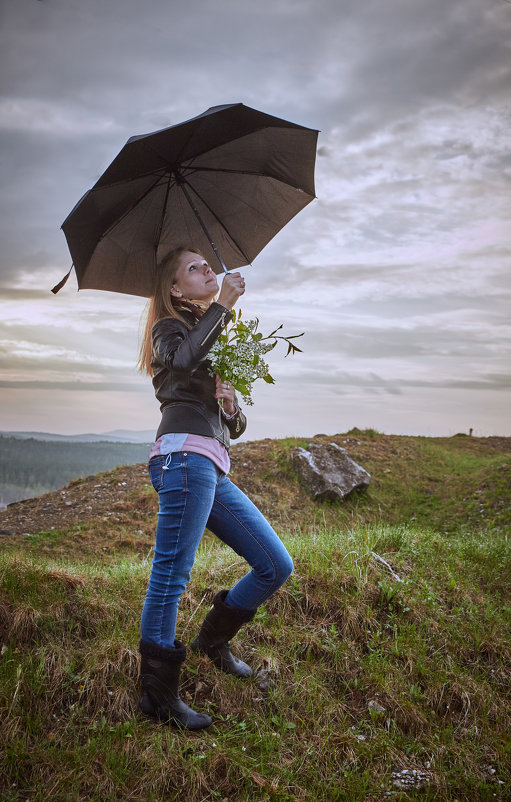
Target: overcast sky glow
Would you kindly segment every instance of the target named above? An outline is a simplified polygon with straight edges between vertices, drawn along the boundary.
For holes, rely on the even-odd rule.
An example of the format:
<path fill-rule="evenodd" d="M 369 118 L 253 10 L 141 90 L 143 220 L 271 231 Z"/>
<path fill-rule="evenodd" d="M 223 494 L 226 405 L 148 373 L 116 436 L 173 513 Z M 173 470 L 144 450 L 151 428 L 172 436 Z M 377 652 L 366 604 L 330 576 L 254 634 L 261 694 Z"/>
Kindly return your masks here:
<path fill-rule="evenodd" d="M 129 137 L 177 123 L 220 103 L 239 102 L 320 130 L 315 200 L 286 227 L 245 272 L 248 290 L 242 304 L 245 317 L 258 315 L 265 330 L 284 322 L 287 333 L 305 332 L 302 354 L 288 359 L 273 351 L 270 363 L 278 384 L 256 389 L 247 438 L 342 432 L 356 425 L 394 433 L 448 435 L 473 428 L 476 434 L 511 434 L 510 406 L 511 106 L 511 4 L 502 0 L 367 0 L 362 4 L 339 0 L 215 0 L 189 0 L 0 0 L 0 181 L 0 347 L 1 430 L 39 430 L 66 433 L 118 429 L 157 429 L 159 413 L 149 380 L 135 373 L 139 320 L 145 300 L 87 290 L 77 293 L 74 274 L 56 297 L 48 291 L 69 270 L 70 258 L 60 225 L 82 194 L 93 185 Z"/>

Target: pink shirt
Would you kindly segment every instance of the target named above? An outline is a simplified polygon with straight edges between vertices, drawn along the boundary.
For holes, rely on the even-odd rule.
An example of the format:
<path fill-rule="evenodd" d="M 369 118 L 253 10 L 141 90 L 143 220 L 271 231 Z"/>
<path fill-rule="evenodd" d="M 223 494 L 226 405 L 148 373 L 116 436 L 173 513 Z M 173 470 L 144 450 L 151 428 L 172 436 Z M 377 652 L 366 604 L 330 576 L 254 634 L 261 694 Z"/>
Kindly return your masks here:
<path fill-rule="evenodd" d="M 200 454 L 210 459 L 224 474 L 228 474 L 230 467 L 230 462 L 229 455 L 225 447 L 215 438 L 186 433 L 170 433 L 165 434 L 158 438 L 152 447 L 149 457 L 150 460 L 153 457 L 183 451 Z"/>

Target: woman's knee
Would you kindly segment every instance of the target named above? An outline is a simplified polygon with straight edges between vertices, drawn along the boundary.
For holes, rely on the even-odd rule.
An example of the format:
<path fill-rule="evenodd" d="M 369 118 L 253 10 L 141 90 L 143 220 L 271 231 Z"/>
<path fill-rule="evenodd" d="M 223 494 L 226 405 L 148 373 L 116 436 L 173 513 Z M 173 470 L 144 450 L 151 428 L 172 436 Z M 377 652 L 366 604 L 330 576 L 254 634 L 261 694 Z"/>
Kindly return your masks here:
<path fill-rule="evenodd" d="M 282 559 L 280 563 L 280 569 L 279 573 L 281 580 L 281 585 L 287 580 L 294 570 L 294 566 L 293 561 L 290 555 L 286 552 Z"/>
<path fill-rule="evenodd" d="M 279 555 L 278 559 L 274 559 L 267 568 L 267 571 L 264 572 L 265 578 L 274 591 L 281 587 L 290 576 L 294 568 L 293 561 L 289 554 L 286 552 L 283 554 Z"/>

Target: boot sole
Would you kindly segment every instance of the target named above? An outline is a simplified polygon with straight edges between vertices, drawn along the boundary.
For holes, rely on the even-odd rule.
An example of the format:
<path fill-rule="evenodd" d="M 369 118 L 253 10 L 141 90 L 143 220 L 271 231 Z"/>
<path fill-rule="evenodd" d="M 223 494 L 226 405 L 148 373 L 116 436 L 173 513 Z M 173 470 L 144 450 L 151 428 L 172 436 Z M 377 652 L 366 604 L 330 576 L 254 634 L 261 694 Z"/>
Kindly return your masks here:
<path fill-rule="evenodd" d="M 220 655 L 210 655 L 207 650 L 203 649 L 198 642 L 196 638 L 190 645 L 193 652 L 203 655 L 209 658 L 212 663 L 220 670 L 224 673 L 234 676 L 240 679 L 248 679 L 253 676 L 253 672 L 252 668 L 242 661 L 240 661 L 246 668 L 245 670 L 241 671 L 236 670 L 236 667 L 230 668 L 228 662 L 224 661 Z"/>
<path fill-rule="evenodd" d="M 139 700 L 139 709 L 145 716 L 161 723 L 168 724 L 180 729 L 186 729 L 194 731 L 208 728 L 212 723 L 212 719 L 206 714 L 202 714 L 196 713 L 202 720 L 192 725 L 186 720 L 182 720 L 172 715 L 162 715 L 159 710 L 154 708 L 150 701 L 145 697 Z"/>

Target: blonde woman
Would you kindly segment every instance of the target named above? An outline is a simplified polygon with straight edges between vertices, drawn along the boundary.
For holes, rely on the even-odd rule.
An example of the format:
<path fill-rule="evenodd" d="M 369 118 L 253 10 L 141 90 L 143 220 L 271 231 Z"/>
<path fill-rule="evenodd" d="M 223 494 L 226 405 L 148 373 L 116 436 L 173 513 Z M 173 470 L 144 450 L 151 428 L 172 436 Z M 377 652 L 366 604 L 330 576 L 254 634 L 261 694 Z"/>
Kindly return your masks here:
<path fill-rule="evenodd" d="M 178 695 L 179 672 L 187 651 L 175 635 L 179 600 L 187 585 L 197 549 L 206 527 L 248 562 L 251 570 L 230 589 L 218 592 L 200 630 L 191 649 L 205 654 L 223 671 L 245 679 L 253 673 L 250 667 L 231 653 L 230 640 L 244 624 L 253 618 L 257 608 L 285 582 L 293 568 L 292 560 L 276 533 L 249 499 L 229 480 L 229 442 L 243 433 L 247 424 L 231 385 L 209 375 L 207 353 L 232 317 L 231 310 L 245 290 L 245 281 L 239 273 L 225 274 L 220 291 L 216 276 L 202 255 L 194 247 L 179 247 L 160 263 L 156 288 L 150 304 L 139 366 L 151 375 L 157 399 L 161 405 L 162 419 L 149 460 L 149 473 L 160 500 L 153 561 L 141 622 L 141 697 L 139 705 L 144 715 L 196 731 L 209 726 L 212 718 L 187 706 Z M 219 415 L 218 399 L 223 399 Z"/>

